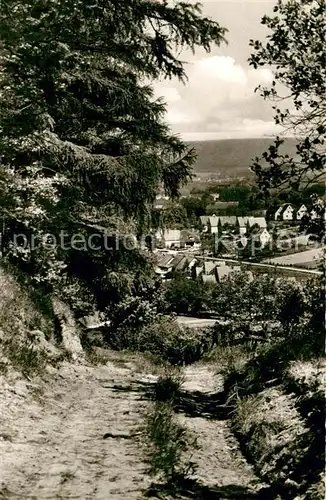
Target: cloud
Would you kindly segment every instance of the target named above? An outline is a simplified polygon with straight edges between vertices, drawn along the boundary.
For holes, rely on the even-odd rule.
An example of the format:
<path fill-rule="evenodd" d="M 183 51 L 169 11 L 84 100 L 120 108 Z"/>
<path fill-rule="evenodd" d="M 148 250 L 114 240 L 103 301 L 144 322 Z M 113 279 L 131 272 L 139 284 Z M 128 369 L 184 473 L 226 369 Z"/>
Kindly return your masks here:
<path fill-rule="evenodd" d="M 272 120 L 272 111 L 270 103 L 265 102 L 254 90 L 259 84 L 268 85 L 272 82 L 273 74 L 269 69 L 262 69 L 254 70 L 236 63 L 234 59 L 228 56 L 215 56 L 202 58 L 188 65 L 188 81 L 184 87 L 180 82 L 172 81 L 168 83 L 164 82 L 155 85 L 155 95 L 163 97 L 167 104 L 167 112 L 166 119 L 175 133 L 179 133 L 184 137 L 190 134 L 201 134 L 203 138 L 215 136 L 241 137 L 247 137 L 270 135 L 278 131 Z"/>

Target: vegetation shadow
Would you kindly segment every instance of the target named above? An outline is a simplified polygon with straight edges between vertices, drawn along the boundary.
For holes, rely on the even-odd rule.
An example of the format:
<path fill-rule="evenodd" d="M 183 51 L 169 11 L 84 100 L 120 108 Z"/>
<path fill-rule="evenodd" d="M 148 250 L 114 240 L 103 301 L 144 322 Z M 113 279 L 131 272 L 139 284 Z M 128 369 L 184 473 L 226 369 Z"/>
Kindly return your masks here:
<path fill-rule="evenodd" d="M 225 420 L 230 417 L 230 413 L 232 406 L 226 403 L 225 393 L 223 391 L 212 394 L 204 394 L 198 391 L 192 392 L 178 390 L 173 396 L 173 405 L 175 413 L 183 413 L 188 417 L 194 418 L 199 417 L 205 418 L 211 420 Z M 117 385 L 109 386 L 113 392 L 139 392 L 144 398 L 159 401 L 164 401 L 164 399 L 157 398 L 157 394 L 155 391 L 155 382 L 150 382 L 136 381 L 126 386 Z"/>
<path fill-rule="evenodd" d="M 207 419 L 226 420 L 230 415 L 230 411 L 231 407 L 228 406 L 225 399 L 225 394 L 223 391 L 211 394 L 207 394 L 197 391 L 193 392 L 183 391 L 179 391 L 176 395 L 174 401 L 174 408 L 176 412 L 184 414 L 189 417 L 201 417 Z"/>
<path fill-rule="evenodd" d="M 178 479 L 166 484 L 152 484 L 145 494 L 145 498 L 166 498 L 185 499 L 208 500 L 264 500 L 273 500 L 276 496 L 275 492 L 270 488 L 264 488 L 257 492 L 254 492 L 246 487 L 232 484 L 220 486 L 205 486 L 195 479 L 180 477 Z"/>
<path fill-rule="evenodd" d="M 174 411 L 177 413 L 184 413 L 186 416 L 194 418 L 199 417 L 212 420 L 225 420 L 230 418 L 230 412 L 233 407 L 226 402 L 225 393 L 222 391 L 211 394 L 207 394 L 197 391 L 192 392 L 180 390 L 173 395 L 173 401 Z M 142 394 L 145 399 L 165 401 L 163 399 L 159 399 L 155 390 L 155 382 L 136 381 L 126 386 L 120 386 L 118 385 L 110 386 L 113 392 L 138 392 Z"/>

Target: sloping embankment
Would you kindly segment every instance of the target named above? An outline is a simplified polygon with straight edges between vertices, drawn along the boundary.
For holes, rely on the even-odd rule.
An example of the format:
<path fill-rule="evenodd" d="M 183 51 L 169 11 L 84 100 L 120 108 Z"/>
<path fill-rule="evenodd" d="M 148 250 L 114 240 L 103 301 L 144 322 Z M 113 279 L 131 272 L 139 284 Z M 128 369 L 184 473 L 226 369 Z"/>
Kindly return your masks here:
<path fill-rule="evenodd" d="M 245 454 L 254 465 L 256 472 L 261 479 L 269 483 L 282 499 L 311 500 L 324 500 L 324 462 L 325 458 L 324 439 L 324 396 L 325 392 L 324 365 L 321 360 L 307 361 L 292 361 L 282 373 L 276 373 L 263 376 L 264 368 L 260 371 L 253 359 L 242 371 L 230 376 L 225 385 L 228 396 L 233 395 L 236 401 L 231 422 L 232 429 L 237 436 Z M 274 363 L 279 363 L 275 358 Z"/>

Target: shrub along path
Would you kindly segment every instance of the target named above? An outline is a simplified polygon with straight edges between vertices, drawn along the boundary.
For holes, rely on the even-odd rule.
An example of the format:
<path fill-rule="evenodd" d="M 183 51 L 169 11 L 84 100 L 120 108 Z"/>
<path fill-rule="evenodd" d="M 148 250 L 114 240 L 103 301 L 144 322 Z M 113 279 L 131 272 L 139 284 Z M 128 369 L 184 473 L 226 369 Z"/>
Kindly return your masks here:
<path fill-rule="evenodd" d="M 151 482 L 142 459 L 135 435 L 143 417 L 142 412 L 149 402 L 144 395 L 149 386 L 155 382 L 155 377 L 148 375 L 151 368 L 129 360 L 121 354 L 114 354 L 115 359 L 105 366 L 95 367 L 65 363 L 58 369 L 51 369 L 45 380 L 23 382 L 17 378 L 8 383 L 8 376 L 0 386 L 2 426 L 0 433 L 0 499 L 54 499 L 111 500 L 144 498 Z M 198 437 L 199 449 L 194 452 L 194 461 L 199 465 L 196 476 L 200 482 L 185 483 L 184 491 L 174 498 L 186 498 L 237 499 L 256 498 L 256 478 L 251 468 L 243 459 L 236 440 L 232 435 L 225 420 L 180 414 L 180 418 Z M 221 390 L 221 380 L 215 377 L 209 366 L 197 364 L 185 369 L 184 394 L 190 398 L 204 399 Z"/>

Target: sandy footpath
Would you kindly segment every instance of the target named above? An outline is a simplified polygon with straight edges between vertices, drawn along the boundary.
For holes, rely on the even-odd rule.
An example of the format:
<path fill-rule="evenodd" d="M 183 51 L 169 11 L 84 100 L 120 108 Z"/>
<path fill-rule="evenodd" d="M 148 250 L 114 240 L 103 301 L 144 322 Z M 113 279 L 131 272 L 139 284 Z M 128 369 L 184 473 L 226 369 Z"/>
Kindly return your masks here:
<path fill-rule="evenodd" d="M 125 498 L 131 499 L 139 498 L 142 491 L 147 485 L 144 468 L 136 442 L 127 436 L 133 433 L 141 421 L 142 396 L 139 392 L 125 390 L 134 379 L 134 375 L 130 369 L 121 368 L 109 363 L 103 367 L 89 368 L 82 366 L 66 365 L 61 368 L 59 373 L 54 373 L 41 394 L 37 391 L 34 397 L 23 382 L 17 382 L 13 388 L 3 384 L 1 388 L 1 412 L 2 422 L 0 434 L 0 498 L 27 499 L 92 499 L 101 500 Z M 106 434 L 112 434 L 113 437 L 102 438 Z"/>
<path fill-rule="evenodd" d="M 65 363 L 58 369 L 51 368 L 44 380 L 23 381 L 17 377 L 13 380 L 3 379 L 0 388 L 0 499 L 65 499 L 91 500 L 145 499 L 151 481 L 147 474 L 135 436 L 142 421 L 142 414 L 146 405 L 150 404 L 145 395 L 148 384 L 155 382 L 155 377 L 142 371 L 130 362 L 119 362 L 113 361 L 104 366 L 94 367 Z M 201 483 L 209 488 L 219 488 L 219 493 L 214 494 L 212 489 L 210 498 L 254 498 L 253 492 L 256 479 L 251 468 L 242 457 L 236 440 L 229 430 L 227 421 L 179 413 L 178 418 L 197 435 L 199 448 L 194 454 L 194 460 L 198 466 L 197 477 Z M 183 389 L 191 400 L 193 394 L 205 397 L 221 389 L 221 381 L 208 366 L 195 365 L 185 369 L 185 381 Z M 192 495 L 184 498 L 200 498 Z"/>

